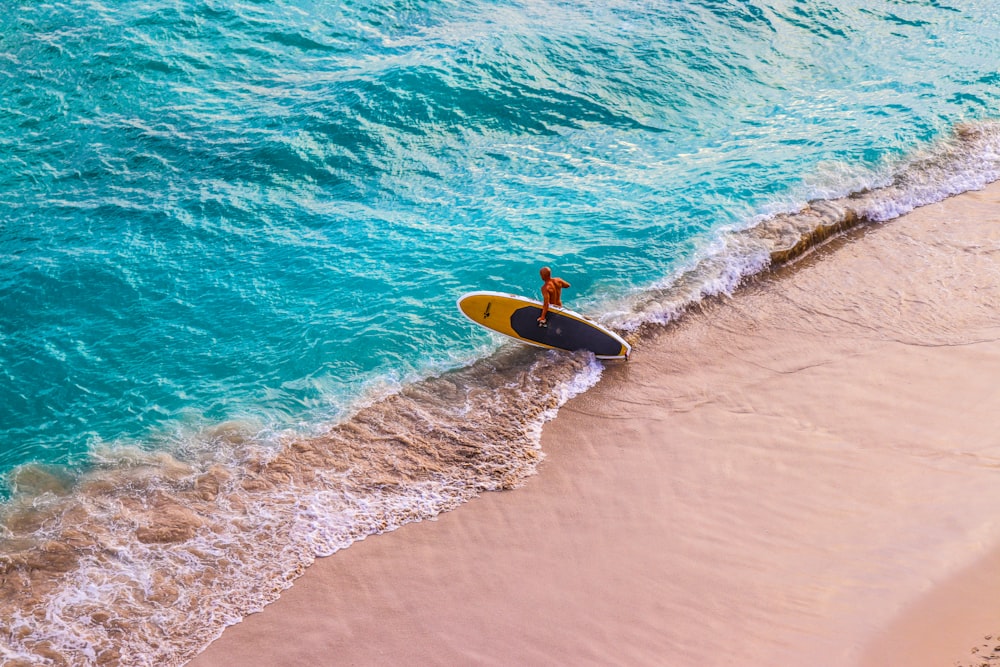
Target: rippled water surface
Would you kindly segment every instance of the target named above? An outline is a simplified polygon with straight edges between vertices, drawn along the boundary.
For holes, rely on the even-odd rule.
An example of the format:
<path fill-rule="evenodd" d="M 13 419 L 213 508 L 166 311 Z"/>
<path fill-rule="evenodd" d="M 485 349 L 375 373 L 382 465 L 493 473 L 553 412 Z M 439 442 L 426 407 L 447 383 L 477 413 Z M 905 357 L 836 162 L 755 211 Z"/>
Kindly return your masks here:
<path fill-rule="evenodd" d="M 592 384 L 601 368 L 588 359 L 512 349 L 458 315 L 455 298 L 475 288 L 534 294 L 542 263 L 571 281 L 567 304 L 626 331 L 668 319 L 705 294 L 729 290 L 811 229 L 858 215 L 878 221 L 1000 177 L 1000 131 L 994 119 L 1000 96 L 1000 21 L 992 3 L 888 2 L 281 2 L 268 4 L 179 0 L 141 3 L 59 2 L 9 6 L 0 29 L 0 468 L 6 505 L 2 565 L 17 584 L 6 593 L 0 656 L 33 660 L 44 648 L 69 660 L 167 664 L 184 659 L 223 627 L 271 598 L 304 563 L 362 536 L 446 510 L 481 490 L 514 486 L 537 462 L 537 427 L 565 397 Z M 113 619 L 149 616 L 186 640 L 155 639 L 156 629 L 116 636 Z M 264 586 L 240 580 L 240 567 L 265 561 L 277 535 L 288 552 L 268 566 Z M 99 589 L 113 615 L 94 621 L 80 591 Z M 514 432 L 489 432 L 469 415 L 505 415 Z M 176 532 L 149 533 L 155 507 L 178 519 Z M 322 450 L 273 473 L 298 447 Z M 184 614 L 198 598 L 214 600 L 202 618 Z M 42 635 L 27 619 L 37 612 L 54 619 Z M 181 579 L 152 586 L 164 577 L 164 557 Z M 88 526 L 85 536 L 65 533 L 69 523 Z M 202 576 L 221 559 L 234 565 Z"/>

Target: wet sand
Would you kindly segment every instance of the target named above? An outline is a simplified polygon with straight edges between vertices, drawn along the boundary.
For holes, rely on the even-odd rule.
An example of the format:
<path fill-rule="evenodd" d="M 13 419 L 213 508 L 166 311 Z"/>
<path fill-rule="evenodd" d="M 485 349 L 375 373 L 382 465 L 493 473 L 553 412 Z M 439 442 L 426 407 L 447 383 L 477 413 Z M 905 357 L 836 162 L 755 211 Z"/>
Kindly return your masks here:
<path fill-rule="evenodd" d="M 598 386 L 569 402 L 543 430 L 544 461 L 535 477 L 517 490 L 485 495 L 443 516 L 368 539 L 315 564 L 275 603 L 231 628 L 191 663 L 195 666 L 436 664 L 811 665 L 849 666 L 977 664 L 1000 625 L 1000 319 L 1000 183 L 880 225 L 857 230 L 725 298 L 703 305 L 666 330 L 642 336 L 629 363 L 609 365 Z"/>

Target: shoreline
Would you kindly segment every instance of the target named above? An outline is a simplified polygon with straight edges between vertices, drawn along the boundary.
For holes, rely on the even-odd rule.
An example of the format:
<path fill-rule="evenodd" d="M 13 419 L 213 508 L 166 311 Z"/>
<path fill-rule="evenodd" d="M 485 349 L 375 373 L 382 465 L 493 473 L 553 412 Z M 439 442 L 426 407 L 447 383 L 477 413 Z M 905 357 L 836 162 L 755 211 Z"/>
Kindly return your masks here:
<path fill-rule="evenodd" d="M 968 592 L 997 566 L 1000 527 L 991 519 L 1000 497 L 993 475 L 1000 460 L 997 373 L 1000 369 L 1000 277 L 993 254 L 1000 250 L 1000 182 L 877 225 L 854 229 L 741 288 L 733 298 L 705 302 L 678 322 L 639 341 L 629 363 L 608 365 L 598 385 L 568 402 L 542 432 L 546 460 L 521 489 L 484 495 L 447 514 L 364 540 L 313 564 L 278 601 L 230 628 L 189 664 L 198 667 L 217 665 L 370 664 L 799 664 L 820 652 L 831 665 L 876 665 L 904 650 L 920 664 L 952 664 L 1000 626 L 998 617 L 988 627 L 990 594 L 968 600 Z M 943 605 L 957 622 L 937 623 L 934 610 Z"/>

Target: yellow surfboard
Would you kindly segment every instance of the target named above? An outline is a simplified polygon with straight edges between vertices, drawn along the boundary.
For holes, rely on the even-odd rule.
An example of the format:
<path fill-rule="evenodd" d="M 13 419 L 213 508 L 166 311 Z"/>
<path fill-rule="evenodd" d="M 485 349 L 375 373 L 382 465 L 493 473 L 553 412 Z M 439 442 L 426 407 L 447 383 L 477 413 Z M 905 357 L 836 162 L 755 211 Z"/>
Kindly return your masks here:
<path fill-rule="evenodd" d="M 629 344 L 617 334 L 577 313 L 562 307 L 550 306 L 546 326 L 541 326 L 537 321 L 543 305 L 540 301 L 513 294 L 485 291 L 464 294 L 458 301 L 458 307 L 463 314 L 475 323 L 524 343 L 545 348 L 570 351 L 588 350 L 601 359 L 627 359 L 631 351 Z"/>

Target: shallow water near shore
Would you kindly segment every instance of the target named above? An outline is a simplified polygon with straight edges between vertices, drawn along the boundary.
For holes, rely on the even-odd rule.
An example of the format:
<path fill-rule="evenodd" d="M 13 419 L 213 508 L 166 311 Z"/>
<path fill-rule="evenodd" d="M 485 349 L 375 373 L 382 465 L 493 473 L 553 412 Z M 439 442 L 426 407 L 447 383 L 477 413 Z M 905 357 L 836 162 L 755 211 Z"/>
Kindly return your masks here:
<path fill-rule="evenodd" d="M 1000 176 L 1000 127 L 992 118 L 1000 92 L 983 54 L 997 52 L 997 25 L 989 8 L 743 5 L 433 3 L 332 8 L 289 2 L 268 6 L 182 1 L 112 11 L 98 2 L 18 7 L 0 33 L 0 168 L 0 362 L 0 468 L 4 475 L 0 656 L 25 662 L 179 664 L 230 624 L 272 599 L 314 558 L 409 521 L 427 519 L 482 492 L 520 485 L 541 459 L 538 430 L 564 400 L 594 384 L 603 367 L 590 358 L 516 349 L 467 324 L 454 310 L 455 297 L 470 288 L 533 293 L 542 262 L 573 283 L 569 304 L 636 338 L 643 325 L 667 323 L 708 295 L 729 293 L 747 276 L 792 258 L 857 222 L 886 220 L 922 204 L 982 186 Z"/>

